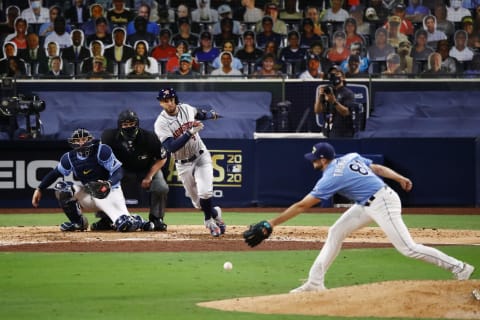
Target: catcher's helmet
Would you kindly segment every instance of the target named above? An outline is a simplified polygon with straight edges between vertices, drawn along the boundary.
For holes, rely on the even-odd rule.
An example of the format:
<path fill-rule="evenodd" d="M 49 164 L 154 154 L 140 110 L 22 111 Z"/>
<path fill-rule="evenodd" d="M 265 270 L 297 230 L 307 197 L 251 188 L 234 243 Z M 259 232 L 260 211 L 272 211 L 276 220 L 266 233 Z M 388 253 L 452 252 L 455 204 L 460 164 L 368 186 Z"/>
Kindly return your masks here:
<path fill-rule="evenodd" d="M 70 147 L 77 151 L 80 155 L 84 157 L 88 157 L 93 146 L 92 142 L 94 138 L 92 134 L 88 130 L 84 128 L 79 128 L 72 132 L 71 136 L 68 140 Z"/>
<path fill-rule="evenodd" d="M 129 109 L 123 111 L 119 114 L 117 123 L 120 130 L 121 135 L 127 140 L 134 140 L 139 130 L 139 118 L 137 114 L 133 111 Z"/>
<path fill-rule="evenodd" d="M 163 100 L 173 98 L 175 98 L 175 103 L 179 104 L 178 96 L 176 92 L 173 88 L 162 88 L 159 92 L 158 97 L 157 95 L 157 100 Z"/>

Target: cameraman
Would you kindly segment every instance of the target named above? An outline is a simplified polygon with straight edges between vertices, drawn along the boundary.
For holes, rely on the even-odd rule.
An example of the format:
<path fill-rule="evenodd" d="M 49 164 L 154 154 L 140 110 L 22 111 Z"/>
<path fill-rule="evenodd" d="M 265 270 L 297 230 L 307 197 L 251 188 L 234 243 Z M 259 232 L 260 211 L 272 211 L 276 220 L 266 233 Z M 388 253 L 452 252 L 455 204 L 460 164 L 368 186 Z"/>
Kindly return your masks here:
<path fill-rule="evenodd" d="M 314 111 L 317 116 L 323 116 L 323 134 L 329 138 L 351 138 L 354 134 L 354 128 L 352 116 L 355 107 L 354 100 L 354 92 L 345 87 L 346 84 L 344 72 L 337 66 L 332 66 L 327 75 L 330 85 L 321 85 L 317 87 L 316 96 L 316 100 L 314 106 Z"/>

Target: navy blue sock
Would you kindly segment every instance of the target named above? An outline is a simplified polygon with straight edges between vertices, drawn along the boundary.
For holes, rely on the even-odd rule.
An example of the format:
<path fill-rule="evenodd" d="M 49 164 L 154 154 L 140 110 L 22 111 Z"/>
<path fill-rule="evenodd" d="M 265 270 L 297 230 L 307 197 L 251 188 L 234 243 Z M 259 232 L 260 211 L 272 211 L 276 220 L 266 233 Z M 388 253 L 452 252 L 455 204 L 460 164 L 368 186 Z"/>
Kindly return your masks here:
<path fill-rule="evenodd" d="M 211 218 L 216 218 L 218 215 L 217 211 L 213 208 L 212 202 L 212 198 L 207 198 L 209 199 L 200 199 L 200 205 L 204 213 L 205 219 L 205 221 L 209 220 Z"/>

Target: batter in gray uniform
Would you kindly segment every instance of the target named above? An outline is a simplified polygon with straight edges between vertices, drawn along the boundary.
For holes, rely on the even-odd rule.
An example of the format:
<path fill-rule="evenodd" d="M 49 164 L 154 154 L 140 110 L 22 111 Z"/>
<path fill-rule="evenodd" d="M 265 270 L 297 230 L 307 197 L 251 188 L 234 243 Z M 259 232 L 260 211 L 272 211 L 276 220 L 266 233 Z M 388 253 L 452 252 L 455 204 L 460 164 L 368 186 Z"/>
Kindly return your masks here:
<path fill-rule="evenodd" d="M 165 149 L 173 155 L 178 175 L 186 191 L 186 195 L 190 198 L 195 208 L 200 209 L 204 212 L 205 226 L 209 229 L 212 236 L 217 237 L 225 233 L 226 226 L 221 216 L 221 210 L 219 206 L 214 207 L 212 202 L 213 190 L 213 167 L 210 153 L 198 133 L 205 126 L 198 120 L 217 119 L 218 115 L 214 112 L 198 109 L 188 104 L 180 103 L 175 90 L 171 88 L 165 88 L 160 90 L 157 98 L 163 110 L 157 118 L 154 125 L 154 130 Z"/>

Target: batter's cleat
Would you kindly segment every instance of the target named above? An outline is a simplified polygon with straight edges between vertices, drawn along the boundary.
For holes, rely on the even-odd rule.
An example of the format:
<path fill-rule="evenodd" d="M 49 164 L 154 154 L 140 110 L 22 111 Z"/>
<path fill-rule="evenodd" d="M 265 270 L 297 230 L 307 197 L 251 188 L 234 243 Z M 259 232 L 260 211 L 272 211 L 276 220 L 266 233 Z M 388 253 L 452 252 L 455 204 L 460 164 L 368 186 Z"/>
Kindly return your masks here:
<path fill-rule="evenodd" d="M 111 221 L 107 216 L 106 218 L 102 218 L 96 222 L 92 223 L 91 227 L 90 225 L 90 230 L 93 231 L 108 231 L 115 230 L 115 229 Z"/>
<path fill-rule="evenodd" d="M 210 219 L 205 221 L 205 225 L 207 229 L 209 229 L 212 236 L 214 237 L 218 237 L 221 235 L 221 231 L 219 227 L 213 218 Z"/>
<path fill-rule="evenodd" d="M 464 263 L 462 270 L 454 274 L 454 278 L 457 280 L 468 280 L 475 269 L 473 266 L 466 263 Z"/>
<path fill-rule="evenodd" d="M 62 223 L 60 226 L 60 230 L 64 232 L 84 231 L 86 231 L 88 228 L 88 221 L 86 217 L 82 215 L 81 218 L 81 223 L 74 223 L 70 221 Z"/>
<path fill-rule="evenodd" d="M 218 214 L 216 218 L 215 217 L 215 221 L 219 228 L 220 228 L 221 234 L 224 234 L 226 230 L 226 226 L 227 227 L 222 218 L 222 211 L 220 207 L 218 206 L 217 206 L 213 208 L 218 212 Z"/>
<path fill-rule="evenodd" d="M 294 293 L 311 292 L 316 292 L 326 290 L 325 286 L 323 285 L 315 285 L 307 281 L 301 286 L 297 288 L 291 290 L 290 293 Z"/>

